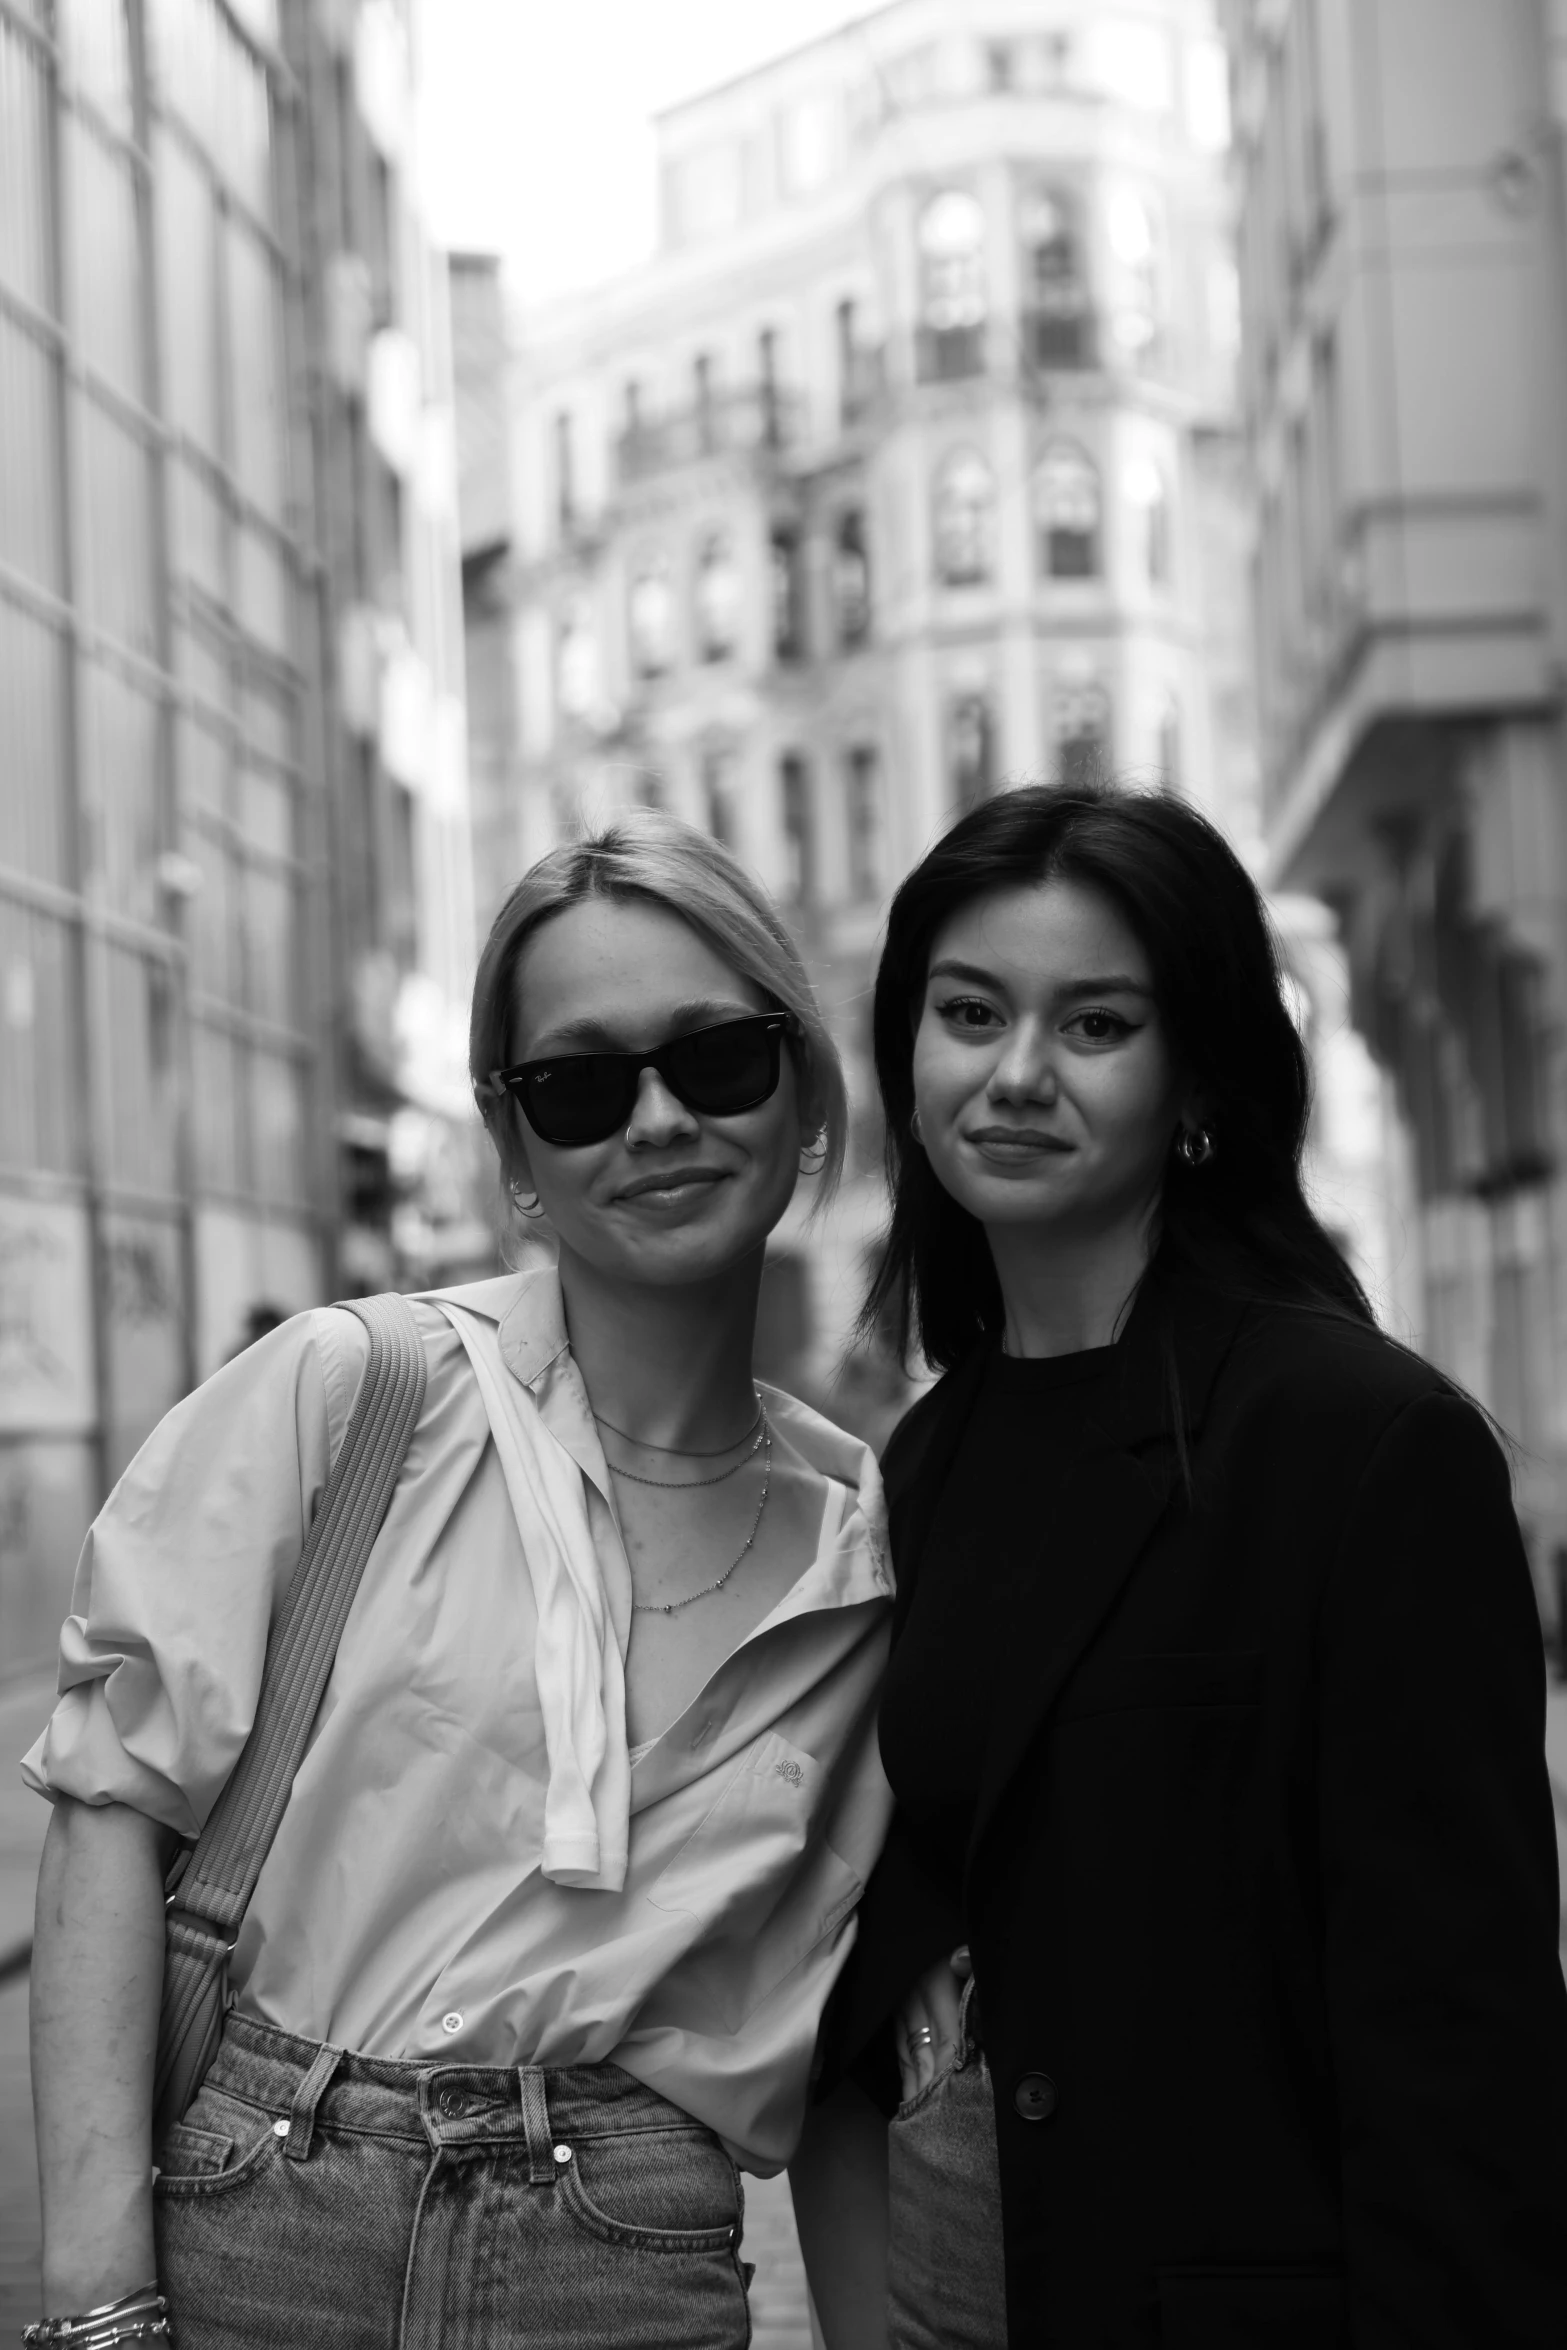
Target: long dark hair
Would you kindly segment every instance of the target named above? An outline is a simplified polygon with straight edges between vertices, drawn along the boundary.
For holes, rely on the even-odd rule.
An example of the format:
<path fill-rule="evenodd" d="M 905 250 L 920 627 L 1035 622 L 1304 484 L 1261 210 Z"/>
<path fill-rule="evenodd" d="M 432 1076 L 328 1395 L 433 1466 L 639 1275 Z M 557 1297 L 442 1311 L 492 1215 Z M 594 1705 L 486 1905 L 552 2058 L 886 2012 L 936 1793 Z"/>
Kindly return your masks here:
<path fill-rule="evenodd" d="M 1198 1093 L 1215 1148 L 1207 1164 L 1190 1169 L 1172 1149 L 1162 1197 L 1155 1270 L 1189 1274 L 1228 1295 L 1299 1305 L 1365 1324 L 1374 1321 L 1364 1290 L 1303 1196 L 1301 1166 L 1310 1110 L 1310 1063 L 1285 1001 L 1277 952 L 1260 893 L 1220 833 L 1182 798 L 1104 783 L 1006 791 L 964 816 L 907 877 L 894 898 L 874 995 L 874 1053 L 885 1113 L 892 1213 L 887 1246 L 866 1307 L 866 1325 L 893 1330 L 905 1355 L 916 1344 L 932 1367 L 946 1370 L 1004 1325 L 1001 1293 L 984 1230 L 939 1184 L 912 1133 L 914 1040 L 932 946 L 941 927 L 964 905 L 993 890 L 1065 880 L 1093 889 L 1115 904 L 1150 958 L 1155 996 L 1178 1064 Z"/>

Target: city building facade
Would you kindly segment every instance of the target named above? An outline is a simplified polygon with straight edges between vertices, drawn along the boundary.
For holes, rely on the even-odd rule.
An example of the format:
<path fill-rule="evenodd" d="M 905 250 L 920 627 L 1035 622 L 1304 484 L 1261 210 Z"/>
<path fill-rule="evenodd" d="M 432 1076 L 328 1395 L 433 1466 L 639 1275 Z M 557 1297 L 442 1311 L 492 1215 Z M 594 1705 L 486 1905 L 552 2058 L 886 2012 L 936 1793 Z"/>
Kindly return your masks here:
<path fill-rule="evenodd" d="M 1567 10 L 1544 0 L 1226 0 L 1233 78 L 1247 412 L 1259 497 L 1254 558 L 1264 824 L 1274 885 L 1313 893 L 1332 908 L 1349 955 L 1352 1014 L 1394 1089 L 1387 1173 L 1399 1246 L 1391 1303 L 1408 1334 L 1487 1403 L 1519 1440 L 1518 1491 L 1545 1596 L 1567 1531 L 1567 1227 L 1561 1051 L 1567 1016 L 1567 860 L 1563 704 L 1567 664 L 1567 442 L 1562 429 L 1567 298 L 1562 132 L 1567 100 Z"/>
<path fill-rule="evenodd" d="M 840 1029 L 859 1100 L 869 1102 L 865 986 L 889 889 L 954 815 L 1007 784 L 1105 770 L 1176 780 L 1242 834 L 1253 781 L 1244 602 L 1245 494 L 1233 408 L 1235 293 L 1226 173 L 1224 54 L 1207 0 L 1151 0 L 1136 10 L 1055 0 L 899 0 L 659 119 L 659 251 L 625 279 L 520 318 L 511 348 L 509 448 L 479 429 L 474 448 L 509 466 L 510 529 L 503 555 L 490 522 L 472 533 L 469 616 L 511 660 L 510 693 L 491 692 L 498 737 L 514 732 L 477 783 L 474 815 L 510 872 L 585 819 L 637 802 L 668 806 L 734 845 L 791 915 Z"/>
<path fill-rule="evenodd" d="M 149 1427 L 193 1383 L 279 1313 L 422 1269 L 434 1223 L 464 1216 L 439 1140 L 460 1105 L 460 1008 L 472 957 L 455 492 L 443 278 L 411 208 L 407 29 L 392 0 L 0 0 L 0 984 L 0 1669 L 14 1669 L 52 1646 L 84 1523 Z"/>

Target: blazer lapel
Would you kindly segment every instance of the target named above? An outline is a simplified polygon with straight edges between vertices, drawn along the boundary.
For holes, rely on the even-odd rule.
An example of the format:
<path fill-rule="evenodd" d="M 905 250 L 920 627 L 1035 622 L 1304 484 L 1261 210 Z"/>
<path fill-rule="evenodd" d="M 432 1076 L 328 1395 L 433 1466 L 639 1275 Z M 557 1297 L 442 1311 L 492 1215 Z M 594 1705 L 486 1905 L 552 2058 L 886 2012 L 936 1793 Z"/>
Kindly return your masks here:
<path fill-rule="evenodd" d="M 1140 1300 L 1127 1333 L 1121 1415 L 1125 1438 L 1123 1448 L 1083 1463 L 1064 1480 L 1041 1531 L 1038 1628 L 1034 1637 L 1026 1616 L 1009 1627 L 965 1871 L 971 1877 L 984 1839 L 1007 1788 L 1063 1689 L 1113 1607 L 1180 1483 L 1180 1463 L 1171 1428 L 1161 1331 L 1173 1334 L 1187 1436 L 1194 1440 L 1205 1415 L 1214 1382 L 1236 1336 L 1245 1308 L 1207 1298 L 1193 1298 L 1169 1281 Z M 1062 1621 L 1060 1578 L 1070 1583 Z"/>
<path fill-rule="evenodd" d="M 938 1501 L 976 1401 L 991 1350 L 982 1344 L 945 1376 L 930 1426 L 910 1467 L 897 1477 L 889 1475 L 886 1491 L 890 1547 L 896 1582 L 892 1637 L 897 1640 L 912 1598 L 918 1567 Z"/>

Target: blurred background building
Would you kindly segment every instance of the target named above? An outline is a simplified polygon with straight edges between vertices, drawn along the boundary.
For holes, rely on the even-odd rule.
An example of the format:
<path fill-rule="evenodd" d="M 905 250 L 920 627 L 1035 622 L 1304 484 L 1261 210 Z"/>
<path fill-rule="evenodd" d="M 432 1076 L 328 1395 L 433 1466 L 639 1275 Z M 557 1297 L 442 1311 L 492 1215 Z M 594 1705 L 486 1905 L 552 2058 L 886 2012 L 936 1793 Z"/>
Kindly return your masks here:
<path fill-rule="evenodd" d="M 0 1418 L 0 1655 L 9 1671 L 52 1648 L 83 1526 L 134 1447 L 178 1395 L 273 1318 L 335 1293 L 424 1280 L 490 1249 L 470 1211 L 461 1036 L 474 941 L 462 712 L 460 588 L 444 271 L 421 235 L 411 162 L 407 23 L 393 0 L 0 0 Z"/>
<path fill-rule="evenodd" d="M 643 269 L 509 321 L 493 261 L 454 262 L 474 804 L 483 920 L 510 874 L 582 821 L 634 803 L 668 806 L 733 845 L 789 912 L 838 1028 L 863 1117 L 860 1198 L 826 1230 L 785 1229 L 773 1265 L 774 1341 L 819 1366 L 836 1353 L 880 1215 L 867 1047 L 869 966 L 891 886 L 954 815 L 1008 783 L 1108 770 L 1181 783 L 1243 842 L 1255 831 L 1247 592 L 1248 506 L 1233 380 L 1239 317 L 1226 175 L 1226 63 L 1208 0 L 1152 0 L 1135 14 L 1057 0 L 897 0 L 658 119 L 660 249 Z"/>
<path fill-rule="evenodd" d="M 1313 893 L 1333 910 L 1349 954 L 1353 1016 L 1395 1088 L 1383 1175 L 1405 1242 L 1400 1298 L 1415 1342 L 1458 1376 L 1519 1439 L 1518 1492 L 1543 1584 L 1567 1532 L 1567 1230 L 1561 1053 L 1567 997 L 1563 702 L 1567 649 L 1567 247 L 1562 142 L 1567 110 L 1567 12 L 1555 0 L 1230 0 L 1248 412 L 1257 503 L 1252 599 L 1257 613 L 1263 812 L 1274 884 Z"/>

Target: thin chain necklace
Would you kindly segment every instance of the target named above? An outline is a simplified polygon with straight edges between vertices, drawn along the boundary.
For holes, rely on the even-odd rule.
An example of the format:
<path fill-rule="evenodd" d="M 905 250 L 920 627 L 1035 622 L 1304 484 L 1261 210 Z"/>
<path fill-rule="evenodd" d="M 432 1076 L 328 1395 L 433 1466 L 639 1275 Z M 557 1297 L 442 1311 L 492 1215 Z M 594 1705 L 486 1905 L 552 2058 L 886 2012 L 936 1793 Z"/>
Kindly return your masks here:
<path fill-rule="evenodd" d="M 744 1545 L 730 1565 L 713 1583 L 676 1601 L 665 1604 L 633 1602 L 633 1612 L 659 1613 L 667 1616 L 680 1611 L 704 1597 L 711 1595 L 725 1586 L 753 1548 L 762 1522 L 770 1489 L 772 1438 L 764 1409 L 759 1441 L 765 1443 L 764 1477 L 756 1514 Z"/>
<path fill-rule="evenodd" d="M 699 1489 L 727 1481 L 749 1464 L 761 1447 L 767 1429 L 764 1417 L 747 1452 L 727 1469 L 712 1476 L 693 1479 L 671 1480 L 655 1479 L 619 1466 L 605 1457 L 607 1466 L 613 1476 L 658 1489 L 675 1491 Z M 696 1455 L 697 1458 L 712 1456 Z"/>
<path fill-rule="evenodd" d="M 662 1446 L 637 1437 L 608 1421 L 601 1413 L 593 1412 L 596 1422 L 629 1443 L 636 1444 L 642 1449 L 684 1458 L 703 1459 L 720 1457 L 759 1432 L 764 1418 L 764 1408 L 760 1391 L 753 1390 L 757 1406 L 757 1417 L 742 1436 L 721 1447 L 708 1450 Z"/>

